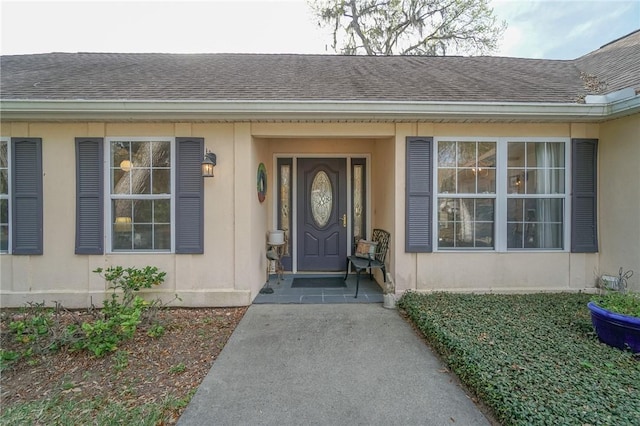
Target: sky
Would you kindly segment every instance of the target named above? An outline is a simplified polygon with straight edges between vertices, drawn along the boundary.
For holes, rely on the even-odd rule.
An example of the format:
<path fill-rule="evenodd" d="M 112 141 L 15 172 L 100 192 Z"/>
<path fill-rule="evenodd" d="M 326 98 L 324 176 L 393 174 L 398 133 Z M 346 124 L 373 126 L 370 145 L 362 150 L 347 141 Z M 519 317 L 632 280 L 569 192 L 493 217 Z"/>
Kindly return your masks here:
<path fill-rule="evenodd" d="M 318 27 L 305 0 L 115 1 L 36 1 L 30 0 L 14 1 L 0 0 L 1 29 L 0 52 L 5 55 L 58 52 L 122 52 L 213 53 L 286 53 L 333 54 L 330 31 Z M 640 0 L 490 0 L 498 20 L 507 22 L 508 28 L 495 56 L 555 59 L 574 59 L 599 48 L 605 44 L 640 28 Z"/>

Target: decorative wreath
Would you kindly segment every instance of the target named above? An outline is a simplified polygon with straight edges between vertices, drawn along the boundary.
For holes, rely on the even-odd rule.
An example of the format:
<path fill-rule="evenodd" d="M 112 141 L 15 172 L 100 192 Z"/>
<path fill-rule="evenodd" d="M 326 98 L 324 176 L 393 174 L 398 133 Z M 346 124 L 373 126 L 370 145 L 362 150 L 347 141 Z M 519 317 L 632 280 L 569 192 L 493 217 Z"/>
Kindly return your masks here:
<path fill-rule="evenodd" d="M 260 163 L 258 167 L 257 174 L 257 189 L 258 199 L 260 203 L 264 202 L 266 197 L 267 189 L 267 177 L 266 168 L 264 164 Z"/>

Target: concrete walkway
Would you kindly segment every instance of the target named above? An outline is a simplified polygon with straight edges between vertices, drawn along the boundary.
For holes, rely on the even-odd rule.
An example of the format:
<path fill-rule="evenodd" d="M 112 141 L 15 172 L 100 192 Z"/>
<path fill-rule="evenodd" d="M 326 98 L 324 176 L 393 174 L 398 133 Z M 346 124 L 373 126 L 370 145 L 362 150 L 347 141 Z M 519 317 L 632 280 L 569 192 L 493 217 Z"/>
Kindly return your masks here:
<path fill-rule="evenodd" d="M 180 419 L 178 425 L 477 425 L 490 424 L 429 349 L 395 310 L 384 309 L 380 304 L 330 305 L 251 305 Z"/>

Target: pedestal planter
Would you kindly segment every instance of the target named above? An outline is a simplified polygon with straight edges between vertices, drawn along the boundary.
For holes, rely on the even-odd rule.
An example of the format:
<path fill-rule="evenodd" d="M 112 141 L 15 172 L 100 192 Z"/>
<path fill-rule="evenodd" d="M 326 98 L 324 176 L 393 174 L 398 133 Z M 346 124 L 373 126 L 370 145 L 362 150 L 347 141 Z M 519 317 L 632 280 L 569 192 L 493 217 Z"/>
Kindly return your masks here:
<path fill-rule="evenodd" d="M 396 307 L 396 299 L 395 294 L 391 293 L 385 293 L 383 296 L 383 307 L 389 309 L 395 309 Z"/>
<path fill-rule="evenodd" d="M 614 313 L 600 307 L 593 302 L 589 302 L 588 307 L 591 312 L 592 323 L 601 342 L 620 349 L 625 349 L 629 348 L 633 353 L 640 353 L 640 318 Z"/>

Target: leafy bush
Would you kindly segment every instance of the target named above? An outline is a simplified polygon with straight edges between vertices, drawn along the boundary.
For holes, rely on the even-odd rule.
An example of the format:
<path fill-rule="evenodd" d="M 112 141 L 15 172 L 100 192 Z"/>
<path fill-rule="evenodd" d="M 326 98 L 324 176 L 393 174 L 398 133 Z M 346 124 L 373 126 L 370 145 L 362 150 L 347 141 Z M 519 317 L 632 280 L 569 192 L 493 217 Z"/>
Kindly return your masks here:
<path fill-rule="evenodd" d="M 399 300 L 398 305 L 416 325 L 459 378 L 492 409 L 498 419 L 506 425 L 542 424 L 593 425 L 605 424 L 628 425 L 636 424 L 640 415 L 640 363 L 632 354 L 599 343 L 592 328 L 587 304 L 591 296 L 585 294 L 467 295 L 443 293 L 423 294 L 408 292 Z"/>
<path fill-rule="evenodd" d="M 15 335 L 15 339 L 24 345 L 25 349 L 17 355 L 15 352 L 2 354 L 2 367 L 21 359 L 29 358 L 47 351 L 54 351 L 65 346 L 73 350 L 89 350 L 99 357 L 116 350 L 120 342 L 133 337 L 138 327 L 143 321 L 152 324 L 151 335 L 160 336 L 163 330 L 162 326 L 154 323 L 158 310 L 165 305 L 159 300 L 148 302 L 137 294 L 142 290 L 151 288 L 162 283 L 166 275 L 155 267 L 135 268 L 124 268 L 116 266 L 105 269 L 99 268 L 93 272 L 100 274 L 107 281 L 112 292 L 110 297 L 105 302 L 102 310 L 90 309 L 93 321 L 82 321 L 77 315 L 73 324 L 63 326 L 56 316 L 63 308 L 57 303 L 55 309 L 47 308 L 42 304 L 31 303 L 9 322 L 8 328 Z"/>

